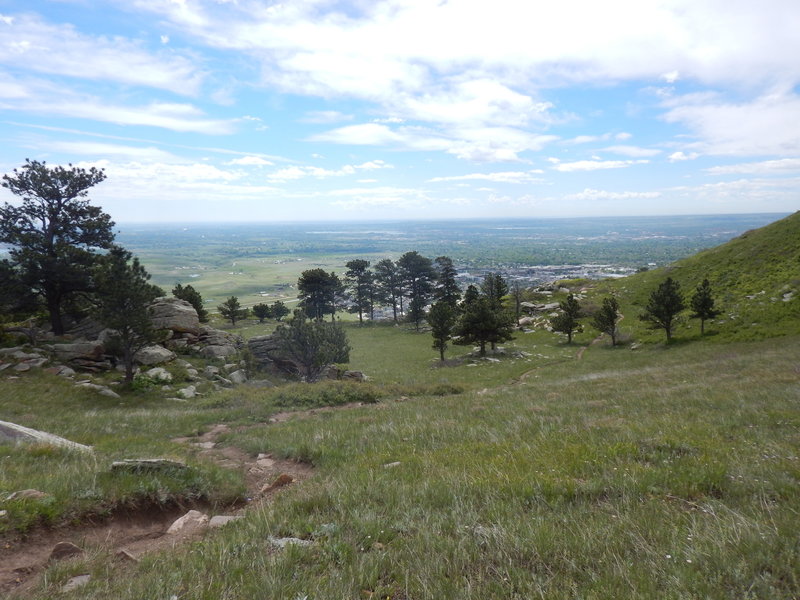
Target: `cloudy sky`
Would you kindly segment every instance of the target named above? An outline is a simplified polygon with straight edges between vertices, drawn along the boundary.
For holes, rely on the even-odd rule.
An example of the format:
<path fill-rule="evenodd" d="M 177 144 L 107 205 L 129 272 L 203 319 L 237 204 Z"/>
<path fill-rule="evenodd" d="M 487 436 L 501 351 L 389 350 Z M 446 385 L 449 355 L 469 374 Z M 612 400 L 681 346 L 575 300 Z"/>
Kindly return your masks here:
<path fill-rule="evenodd" d="M 92 198 L 119 222 L 523 217 L 788 212 L 800 209 L 800 8 L 798 0 L 605 0 L 286 0 L 0 0 L 0 172 L 8 173 L 27 158 L 105 168 L 108 178 L 93 191 Z M 13 200 L 3 189 L 0 200 Z"/>

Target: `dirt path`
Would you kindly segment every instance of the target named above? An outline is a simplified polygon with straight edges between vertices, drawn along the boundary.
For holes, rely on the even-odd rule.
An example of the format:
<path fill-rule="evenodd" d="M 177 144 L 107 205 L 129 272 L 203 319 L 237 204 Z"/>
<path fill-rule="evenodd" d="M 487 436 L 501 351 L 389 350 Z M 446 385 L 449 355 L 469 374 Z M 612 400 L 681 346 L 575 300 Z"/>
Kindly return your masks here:
<path fill-rule="evenodd" d="M 176 533 L 167 534 L 167 528 L 191 508 L 213 515 L 213 508 L 204 502 L 191 505 L 176 505 L 168 507 L 149 507 L 132 510 L 120 510 L 105 518 L 86 521 L 76 526 L 37 529 L 21 538 L 0 542 L 0 596 L 24 593 L 32 588 L 51 560 L 51 554 L 59 542 L 68 542 L 85 551 L 107 553 L 122 561 L 137 562 L 142 555 L 176 546 L 205 536 L 205 528 L 188 528 Z M 223 467 L 242 472 L 247 488 L 248 505 L 231 507 L 220 514 L 236 516 L 253 507 L 269 501 L 283 486 L 307 479 L 312 473 L 311 465 L 264 455 L 253 457 L 237 448 L 218 444 L 219 437 L 234 430 L 221 423 L 198 437 L 173 439 L 175 443 L 189 444 L 197 448 L 197 455 L 208 459 Z M 293 413 L 280 413 L 271 419 L 272 424 L 293 418 Z M 313 415 L 314 411 L 296 412 L 297 419 Z"/>

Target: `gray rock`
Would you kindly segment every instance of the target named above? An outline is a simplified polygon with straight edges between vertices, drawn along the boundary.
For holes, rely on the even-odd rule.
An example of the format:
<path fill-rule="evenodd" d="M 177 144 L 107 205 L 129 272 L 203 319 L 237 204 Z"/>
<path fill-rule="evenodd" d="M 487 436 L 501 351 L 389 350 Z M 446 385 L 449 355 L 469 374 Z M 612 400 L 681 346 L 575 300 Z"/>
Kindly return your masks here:
<path fill-rule="evenodd" d="M 145 376 L 157 382 L 164 383 L 169 383 L 173 381 L 173 376 L 167 370 L 162 367 L 154 367 L 144 372 Z"/>
<path fill-rule="evenodd" d="M 162 346 L 156 345 L 151 345 L 140 350 L 136 353 L 135 360 L 137 363 L 145 366 L 161 364 L 168 362 L 176 358 L 176 354 Z"/>
<path fill-rule="evenodd" d="M 242 384 L 247 382 L 248 380 L 246 373 L 242 370 L 237 370 L 229 374 L 228 379 L 234 384 Z"/>
<path fill-rule="evenodd" d="M 6 497 L 6 501 L 9 501 L 21 499 L 41 499 L 45 498 L 49 495 L 36 489 L 27 489 L 23 490 L 15 491 Z"/>
<path fill-rule="evenodd" d="M 152 459 L 127 459 L 113 462 L 111 466 L 111 471 L 135 472 L 152 472 L 188 469 L 188 466 L 183 462 L 162 458 L 154 458 Z"/>
<path fill-rule="evenodd" d="M 31 366 L 25 363 L 19 363 L 12 368 L 17 372 L 26 372 L 31 370 Z"/>
<path fill-rule="evenodd" d="M 181 389 L 176 392 L 177 396 L 183 399 L 190 399 L 194 398 L 197 394 L 195 386 L 191 385 L 187 387 L 182 389 Z"/>
<path fill-rule="evenodd" d="M 50 561 L 57 560 L 61 560 L 83 554 L 84 552 L 81 548 L 70 542 L 66 541 L 58 542 L 51 551 L 49 558 Z"/>
<path fill-rule="evenodd" d="M 103 344 L 98 341 L 85 341 L 80 342 L 53 344 L 51 347 L 57 359 L 65 362 L 78 360 L 96 362 L 103 362 L 105 350 Z"/>
<path fill-rule="evenodd" d="M 240 336 L 221 330 L 216 329 L 206 326 L 202 326 L 198 341 L 205 346 L 232 346 L 237 350 L 244 346 L 243 340 Z"/>
<path fill-rule="evenodd" d="M 233 516 L 218 515 L 211 518 L 208 526 L 212 529 L 222 527 L 230 523 L 243 518 L 241 515 Z"/>
<path fill-rule="evenodd" d="M 105 388 L 98 391 L 99 395 L 101 395 L 107 397 L 119 399 L 121 396 L 112 390 L 108 388 Z"/>
<path fill-rule="evenodd" d="M 88 382 L 79 382 L 75 384 L 75 387 L 91 390 L 97 392 L 102 395 L 114 398 L 119 398 L 121 397 L 108 387 Z"/>
<path fill-rule="evenodd" d="M 209 365 L 204 368 L 203 373 L 207 378 L 212 378 L 220 373 L 220 370 L 217 366 Z"/>
<path fill-rule="evenodd" d="M 4 348 L 0 348 L 0 356 L 10 356 L 14 354 L 16 352 L 20 352 L 24 349 L 23 348 L 22 346 L 15 346 L 17 347 Z"/>
<path fill-rule="evenodd" d="M 268 380 L 263 379 L 261 380 L 251 380 L 247 382 L 250 387 L 261 388 L 272 388 L 276 386 L 272 382 Z"/>
<path fill-rule="evenodd" d="M 48 358 L 35 358 L 29 359 L 24 361 L 24 365 L 25 364 L 32 368 L 39 368 L 48 362 Z"/>
<path fill-rule="evenodd" d="M 213 379 L 221 385 L 229 388 L 234 386 L 233 382 L 230 380 L 223 377 L 219 375 L 215 375 Z"/>
<path fill-rule="evenodd" d="M 209 345 L 202 348 L 200 352 L 200 356 L 211 359 L 224 358 L 231 356 L 237 353 L 236 347 L 232 345 Z"/>
<path fill-rule="evenodd" d="M 223 366 L 223 368 L 226 372 L 230 373 L 238 369 L 238 364 L 236 363 L 228 363 Z"/>
<path fill-rule="evenodd" d="M 92 448 L 66 439 L 53 434 L 48 433 L 29 428 L 9 422 L 0 421 L 0 442 L 11 442 L 16 444 L 23 443 L 34 443 L 47 444 L 77 450 L 88 452 L 93 452 Z"/>
<path fill-rule="evenodd" d="M 183 300 L 175 298 L 160 298 L 151 303 L 149 309 L 153 325 L 157 329 L 165 329 L 182 333 L 189 333 L 197 335 L 201 332 L 201 327 L 197 313 L 193 306 L 189 303 Z"/>
<path fill-rule="evenodd" d="M 173 535 L 187 530 L 194 531 L 208 527 L 209 521 L 209 517 L 205 514 L 199 511 L 191 510 L 172 523 L 166 532 L 169 535 Z"/>
<path fill-rule="evenodd" d="M 89 583 L 92 577 L 88 574 L 84 574 L 82 575 L 75 576 L 68 580 L 66 584 L 61 588 L 61 591 L 66 593 L 83 586 Z"/>

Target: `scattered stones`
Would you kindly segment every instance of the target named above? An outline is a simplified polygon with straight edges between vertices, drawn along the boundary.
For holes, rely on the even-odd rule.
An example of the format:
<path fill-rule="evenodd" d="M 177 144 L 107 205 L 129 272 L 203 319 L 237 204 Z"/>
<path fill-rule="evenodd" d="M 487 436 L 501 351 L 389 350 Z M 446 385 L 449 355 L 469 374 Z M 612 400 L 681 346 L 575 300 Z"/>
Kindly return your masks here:
<path fill-rule="evenodd" d="M 7 496 L 6 501 L 9 501 L 23 499 L 43 499 L 49 495 L 36 489 L 26 489 L 22 490 L 16 491 Z"/>
<path fill-rule="evenodd" d="M 52 434 L 29 428 L 9 422 L 0 421 L 0 442 L 27 443 L 34 443 L 47 444 L 88 452 L 93 452 L 92 448 L 66 439 Z"/>
<path fill-rule="evenodd" d="M 121 398 L 118 394 L 109 388 L 108 387 L 96 384 L 86 381 L 76 382 L 75 387 L 95 391 L 104 396 L 115 398 Z"/>
<path fill-rule="evenodd" d="M 67 581 L 67 583 L 62 587 L 61 591 L 66 593 L 83 586 L 89 583 L 91 576 L 88 574 L 84 574 L 73 577 Z"/>
<path fill-rule="evenodd" d="M 65 377 L 72 377 L 77 373 L 72 369 L 63 365 L 57 365 L 48 368 L 43 371 L 48 374 L 60 376 Z"/>
<path fill-rule="evenodd" d="M 240 515 L 234 516 L 230 516 L 218 515 L 211 518 L 208 525 L 212 529 L 219 528 L 224 526 L 230 523 L 243 518 L 244 517 Z"/>
<path fill-rule="evenodd" d="M 152 459 L 125 459 L 121 461 L 116 461 L 111 464 L 111 471 L 143 472 L 181 470 L 190 468 L 186 464 L 182 462 L 164 458 L 154 458 Z"/>
<path fill-rule="evenodd" d="M 207 528 L 209 521 L 209 517 L 205 514 L 196 510 L 191 510 L 178 519 L 167 529 L 166 533 L 169 535 L 173 535 L 181 532 L 185 530 L 197 530 Z"/>
<path fill-rule="evenodd" d="M 56 544 L 50 553 L 49 560 L 52 561 L 62 560 L 83 554 L 84 552 L 81 548 L 70 542 L 66 541 L 63 541 Z"/>

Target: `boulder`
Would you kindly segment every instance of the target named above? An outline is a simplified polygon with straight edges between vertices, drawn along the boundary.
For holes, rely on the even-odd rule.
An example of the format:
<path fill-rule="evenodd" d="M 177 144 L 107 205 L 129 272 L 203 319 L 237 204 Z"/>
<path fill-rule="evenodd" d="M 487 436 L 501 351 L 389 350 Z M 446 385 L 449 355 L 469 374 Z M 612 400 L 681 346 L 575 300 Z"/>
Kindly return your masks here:
<path fill-rule="evenodd" d="M 293 361 L 282 356 L 277 343 L 271 335 L 256 336 L 247 340 L 248 348 L 256 364 L 259 368 L 291 374 L 297 374 L 300 370 L 298 365 Z"/>
<path fill-rule="evenodd" d="M 232 345 L 209 345 L 201 348 L 200 355 L 204 358 L 213 359 L 230 357 L 238 352 L 237 348 Z"/>
<path fill-rule="evenodd" d="M 81 555 L 85 552 L 81 548 L 70 542 L 66 541 L 63 541 L 56 544 L 52 549 L 48 560 L 53 561 L 61 560 Z"/>
<path fill-rule="evenodd" d="M 80 361 L 97 362 L 99 363 L 104 361 L 105 348 L 101 342 L 97 341 L 81 341 L 77 342 L 53 344 L 51 347 L 57 359 L 65 362 Z"/>
<path fill-rule="evenodd" d="M 234 384 L 241 384 L 246 383 L 248 379 L 246 373 L 242 370 L 237 370 L 229 374 L 228 379 Z"/>
<path fill-rule="evenodd" d="M 179 398 L 186 399 L 190 399 L 194 398 L 197 394 L 195 386 L 191 385 L 181 389 L 176 392 L 176 394 Z"/>
<path fill-rule="evenodd" d="M 184 333 L 199 334 L 201 330 L 199 319 L 196 311 L 192 305 L 187 301 L 176 298 L 159 298 L 150 304 L 149 309 L 154 328 L 159 329 L 165 329 L 177 332 Z"/>
<path fill-rule="evenodd" d="M 216 528 L 222 527 L 230 523 L 243 518 L 244 517 L 240 515 L 232 516 L 219 515 L 212 517 L 209 523 L 209 528 L 213 529 Z"/>
<path fill-rule="evenodd" d="M 199 341 L 202 345 L 211 346 L 225 346 L 227 345 L 234 346 L 237 350 L 244 346 L 243 340 L 240 336 L 221 330 L 215 329 L 208 326 L 202 326 L 199 336 Z"/>
<path fill-rule="evenodd" d="M 167 370 L 162 367 L 155 367 L 150 369 L 143 374 L 154 381 L 164 383 L 169 383 L 173 381 L 173 377 Z"/>
<path fill-rule="evenodd" d="M 147 366 L 151 365 L 162 364 L 170 361 L 176 358 L 176 354 L 162 346 L 156 345 L 150 345 L 138 351 L 135 356 L 135 361 L 139 364 Z"/>
<path fill-rule="evenodd" d="M 10 422 L 0 421 L 0 442 L 11 442 L 16 444 L 23 443 L 32 443 L 47 444 L 72 449 L 88 452 L 93 452 L 92 448 L 66 439 L 58 436 L 19 425 Z"/>
<path fill-rule="evenodd" d="M 75 387 L 95 391 L 101 395 L 113 398 L 121 398 L 118 394 L 109 388 L 108 387 L 84 381 L 85 382 L 79 382 L 75 384 Z"/>
<path fill-rule="evenodd" d="M 209 517 L 205 514 L 199 511 L 191 510 L 175 521 L 167 530 L 166 534 L 173 535 L 182 532 L 185 530 L 194 531 L 205 529 L 208 525 L 209 521 Z"/>

